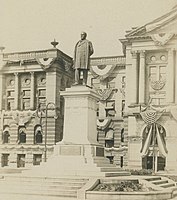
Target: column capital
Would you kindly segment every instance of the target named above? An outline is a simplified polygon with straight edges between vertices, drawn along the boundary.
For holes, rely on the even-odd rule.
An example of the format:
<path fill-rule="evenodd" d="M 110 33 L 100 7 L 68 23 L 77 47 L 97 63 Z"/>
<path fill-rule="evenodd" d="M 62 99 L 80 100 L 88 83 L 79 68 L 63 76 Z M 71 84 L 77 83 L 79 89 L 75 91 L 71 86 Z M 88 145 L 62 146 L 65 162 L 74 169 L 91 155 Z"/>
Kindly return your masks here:
<path fill-rule="evenodd" d="M 20 74 L 17 72 L 15 72 L 14 75 L 17 76 Z"/>
<path fill-rule="evenodd" d="M 131 51 L 132 57 L 133 59 L 137 59 L 137 55 L 138 51 Z"/>
<path fill-rule="evenodd" d="M 142 58 L 146 57 L 145 56 L 145 50 L 141 50 L 142 51 L 139 51 L 141 59 Z"/>
<path fill-rule="evenodd" d="M 30 72 L 31 76 L 34 76 L 34 72 Z"/>

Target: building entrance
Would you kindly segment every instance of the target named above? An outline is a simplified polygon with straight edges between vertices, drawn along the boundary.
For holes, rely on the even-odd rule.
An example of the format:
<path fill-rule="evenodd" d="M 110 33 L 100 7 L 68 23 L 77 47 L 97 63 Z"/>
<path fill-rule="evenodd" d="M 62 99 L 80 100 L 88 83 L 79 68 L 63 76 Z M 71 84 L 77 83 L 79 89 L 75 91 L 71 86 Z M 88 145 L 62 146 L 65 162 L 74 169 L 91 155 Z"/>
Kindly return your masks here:
<path fill-rule="evenodd" d="M 143 169 L 147 169 L 154 170 L 156 165 L 157 168 L 157 171 L 161 171 L 165 170 L 166 159 L 160 156 L 153 158 L 153 156 L 147 156 L 143 158 L 142 159 L 142 167 Z"/>

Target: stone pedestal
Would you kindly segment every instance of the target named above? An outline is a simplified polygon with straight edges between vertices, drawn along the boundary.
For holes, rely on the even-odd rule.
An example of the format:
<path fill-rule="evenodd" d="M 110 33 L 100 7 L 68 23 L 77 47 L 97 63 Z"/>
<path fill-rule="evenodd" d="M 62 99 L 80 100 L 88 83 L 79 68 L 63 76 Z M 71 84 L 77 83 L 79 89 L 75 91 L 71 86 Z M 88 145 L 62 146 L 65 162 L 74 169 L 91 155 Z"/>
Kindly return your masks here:
<path fill-rule="evenodd" d="M 61 177 L 62 176 L 109 176 L 126 175 L 130 174 L 126 172 L 122 172 L 123 170 L 110 163 L 108 159 L 104 157 L 104 147 L 97 142 L 97 136 L 96 113 L 96 104 L 99 98 L 98 94 L 92 89 L 82 86 L 74 86 L 61 93 L 65 100 L 64 131 L 64 136 L 62 141 L 56 144 L 53 155 L 50 157 L 46 163 L 41 163 L 41 166 L 32 168 L 34 169 L 25 173 L 31 173 L 32 175 Z"/>
<path fill-rule="evenodd" d="M 83 86 L 74 86 L 61 93 L 65 100 L 64 126 L 64 131 L 62 143 L 67 144 L 97 144 L 98 146 L 97 140 L 96 109 L 96 104 L 99 99 L 99 97 L 97 93 L 93 90 Z"/>

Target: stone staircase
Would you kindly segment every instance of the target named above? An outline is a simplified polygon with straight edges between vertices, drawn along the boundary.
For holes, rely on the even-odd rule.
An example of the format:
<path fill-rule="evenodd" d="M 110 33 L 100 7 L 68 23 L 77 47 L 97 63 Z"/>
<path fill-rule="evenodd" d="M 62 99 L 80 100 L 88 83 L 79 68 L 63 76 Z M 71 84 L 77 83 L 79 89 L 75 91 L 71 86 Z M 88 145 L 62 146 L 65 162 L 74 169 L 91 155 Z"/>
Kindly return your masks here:
<path fill-rule="evenodd" d="M 110 164 L 109 160 L 104 157 L 95 157 L 94 156 L 93 161 L 97 166 L 98 167 L 100 168 L 100 172 L 102 172 L 105 177 L 123 176 L 129 176 L 130 174 L 130 172 L 126 171 L 119 167 L 114 164 Z"/>
<path fill-rule="evenodd" d="M 170 179 L 169 179 L 165 177 L 159 176 L 155 176 L 153 177 L 145 178 L 145 180 L 151 183 L 152 184 L 153 184 L 158 187 L 164 188 L 168 189 L 166 188 L 171 188 L 171 189 L 175 187 L 176 185 L 176 183 Z"/>
<path fill-rule="evenodd" d="M 11 195 L 9 194 L 18 195 L 26 195 L 26 196 L 30 195 L 35 196 L 62 197 L 73 198 L 77 198 L 77 190 L 78 190 L 84 186 L 88 181 L 88 179 L 86 178 L 74 178 L 76 177 L 70 178 L 63 177 L 59 178 L 55 178 L 49 177 L 51 178 L 45 177 L 31 177 L 16 175 L 9 175 L 5 176 L 1 176 L 0 181 L 0 194 L 6 194 Z"/>

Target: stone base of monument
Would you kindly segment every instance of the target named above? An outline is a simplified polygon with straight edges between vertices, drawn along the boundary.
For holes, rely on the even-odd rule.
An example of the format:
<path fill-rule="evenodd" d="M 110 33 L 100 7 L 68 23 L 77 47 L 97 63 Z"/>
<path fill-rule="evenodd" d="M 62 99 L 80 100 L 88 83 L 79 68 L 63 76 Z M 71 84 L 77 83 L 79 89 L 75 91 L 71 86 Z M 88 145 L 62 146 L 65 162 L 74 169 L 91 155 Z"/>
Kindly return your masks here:
<path fill-rule="evenodd" d="M 65 98 L 65 106 L 64 129 L 63 140 L 57 144 L 54 148 L 54 154 L 48 159 L 47 163 L 42 163 L 42 165 L 24 173 L 30 173 L 34 175 L 57 176 L 110 176 L 129 175 L 129 172 L 126 172 L 112 164 L 110 164 L 109 159 L 104 157 L 104 147 L 100 145 L 97 141 L 97 127 L 96 120 L 97 122 L 96 109 L 97 109 L 96 105 L 99 98 L 98 94 L 92 89 L 88 88 L 84 86 L 75 86 L 60 93 Z"/>
<path fill-rule="evenodd" d="M 103 157 L 104 153 L 104 149 L 103 148 L 99 146 L 89 145 L 69 145 L 57 144 L 55 150 L 55 154 L 51 157 L 48 159 L 47 163 L 43 163 L 41 166 L 33 168 L 33 170 L 30 170 L 23 173 L 27 174 L 31 174 L 37 176 L 55 177 L 68 176 L 79 176 L 83 177 L 98 176 L 110 177 L 111 176 L 118 176 L 129 175 L 129 172 L 127 172 L 116 166 L 112 164 L 110 164 L 109 159 Z"/>

